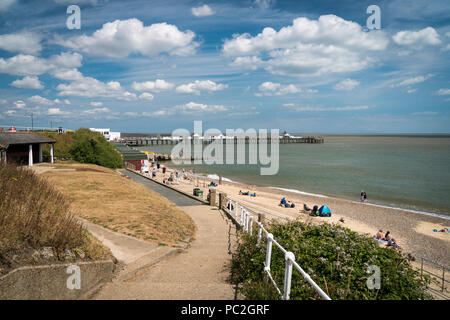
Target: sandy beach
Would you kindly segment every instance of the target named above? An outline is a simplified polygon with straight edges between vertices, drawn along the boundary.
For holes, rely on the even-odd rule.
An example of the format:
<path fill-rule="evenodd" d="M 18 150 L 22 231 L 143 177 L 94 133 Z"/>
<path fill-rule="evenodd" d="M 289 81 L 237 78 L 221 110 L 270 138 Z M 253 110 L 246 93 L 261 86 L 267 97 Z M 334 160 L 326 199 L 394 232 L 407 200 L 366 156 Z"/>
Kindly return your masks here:
<path fill-rule="evenodd" d="M 237 201 L 250 210 L 264 214 L 266 219 L 299 219 L 316 223 L 328 222 L 340 224 L 356 232 L 373 236 L 381 228 L 385 234 L 388 230 L 404 251 L 410 253 L 417 258 L 423 257 L 445 266 L 450 266 L 450 233 L 433 232 L 433 229 L 440 229 L 450 226 L 450 220 L 446 219 L 398 209 L 388 208 L 371 204 L 370 200 L 366 203 L 337 198 L 297 193 L 271 188 L 232 182 L 222 181 L 218 187 L 213 187 L 219 192 L 226 193 L 229 198 Z M 218 179 L 194 177 L 190 180 L 180 179 L 179 184 L 171 184 L 171 186 L 191 194 L 195 186 L 204 191 L 203 198 L 206 199 L 211 181 L 218 183 Z M 332 211 L 332 217 L 311 217 L 303 212 L 303 204 L 307 204 L 311 208 L 315 205 L 327 205 Z M 278 206 L 282 196 L 296 204 L 296 208 L 285 208 Z M 157 170 L 156 180 L 162 182 L 164 178 L 168 178 L 172 169 L 168 168 L 167 172 L 163 174 L 161 169 Z M 256 197 L 239 195 L 240 190 L 251 193 L 256 192 Z"/>

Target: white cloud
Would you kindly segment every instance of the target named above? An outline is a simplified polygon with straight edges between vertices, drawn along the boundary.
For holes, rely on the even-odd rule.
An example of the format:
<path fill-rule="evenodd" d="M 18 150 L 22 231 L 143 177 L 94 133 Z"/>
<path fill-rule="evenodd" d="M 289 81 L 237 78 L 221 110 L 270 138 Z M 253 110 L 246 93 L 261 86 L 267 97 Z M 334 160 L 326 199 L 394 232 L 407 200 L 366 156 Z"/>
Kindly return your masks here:
<path fill-rule="evenodd" d="M 435 94 L 442 96 L 443 95 L 450 95 L 450 89 L 446 88 L 441 88 L 443 89 L 439 89 Z"/>
<path fill-rule="evenodd" d="M 42 83 L 39 80 L 37 76 L 27 76 L 22 79 L 16 80 L 11 83 L 11 85 L 19 88 L 38 89 L 43 89 L 44 87 Z"/>
<path fill-rule="evenodd" d="M 0 58 L 0 73 L 5 73 L 13 75 L 24 75 L 22 76 L 31 75 L 39 75 L 44 73 L 48 71 L 50 67 L 47 62 L 43 59 L 37 58 L 33 56 L 29 55 L 25 55 L 19 54 L 19 55 L 6 59 Z"/>
<path fill-rule="evenodd" d="M 164 80 L 158 79 L 154 81 L 138 82 L 133 82 L 132 87 L 134 90 L 139 91 L 160 92 L 160 91 L 169 90 L 173 89 L 174 86 L 175 85 Z"/>
<path fill-rule="evenodd" d="M 4 114 L 8 115 L 12 115 L 16 113 L 16 110 L 6 110 L 8 111 L 4 112 Z"/>
<path fill-rule="evenodd" d="M 209 6 L 205 4 L 205 5 L 199 7 L 191 8 L 191 11 L 193 15 L 197 17 L 210 16 L 214 14 L 214 12 Z"/>
<path fill-rule="evenodd" d="M 4 0 L 0 1 L 0 12 L 4 12 L 8 10 L 10 6 L 17 2 L 17 0 Z"/>
<path fill-rule="evenodd" d="M 14 107 L 18 109 L 24 109 L 26 107 L 26 103 L 24 101 L 20 100 L 14 102 Z"/>
<path fill-rule="evenodd" d="M 83 79 L 83 75 L 76 69 L 57 69 L 53 71 L 52 70 L 51 75 L 54 77 L 58 79 L 65 80 L 73 81 L 74 80 L 79 80 Z"/>
<path fill-rule="evenodd" d="M 395 34 L 393 37 L 394 42 L 398 44 L 398 45 L 415 47 L 419 49 L 427 45 L 437 45 L 441 43 L 439 36 L 435 29 L 431 27 L 427 27 L 419 31 L 401 31 Z"/>
<path fill-rule="evenodd" d="M 169 109 L 167 110 L 160 110 L 152 112 L 143 112 L 142 115 L 148 117 L 157 117 L 168 116 L 174 114 L 174 110 L 173 109 Z"/>
<path fill-rule="evenodd" d="M 192 113 L 217 112 L 222 111 L 226 111 L 229 109 L 225 106 L 221 105 L 210 105 L 197 103 L 193 102 L 190 102 L 183 105 L 179 105 L 175 107 L 176 110 L 180 110 L 183 113 L 189 114 Z"/>
<path fill-rule="evenodd" d="M 251 56 L 249 57 L 245 56 L 243 57 L 237 57 L 231 64 L 230 62 L 230 66 L 237 67 L 244 69 L 248 69 L 255 70 L 264 65 L 266 63 L 257 56 Z"/>
<path fill-rule="evenodd" d="M 413 93 L 417 91 L 417 89 L 409 89 L 408 88 L 407 93 Z"/>
<path fill-rule="evenodd" d="M 268 82 L 264 82 L 258 87 L 259 91 L 258 93 L 255 93 L 255 96 L 279 96 L 288 94 L 303 93 L 315 93 L 319 91 L 312 89 L 302 89 L 297 87 L 293 84 L 286 85 L 282 85 L 279 83 Z"/>
<path fill-rule="evenodd" d="M 189 30 L 182 32 L 176 26 L 165 23 L 158 23 L 145 27 L 140 20 L 134 18 L 126 20 L 116 20 L 112 22 L 105 23 L 102 28 L 94 32 L 92 36 L 85 35 L 74 37 L 68 40 L 56 39 L 58 44 L 96 56 L 102 56 L 114 58 L 123 58 L 133 53 L 139 53 L 146 56 L 156 56 L 161 53 L 168 53 L 172 55 L 189 55 L 194 53 L 198 43 L 194 42 L 195 33 Z"/>
<path fill-rule="evenodd" d="M 6 104 L 9 102 L 5 99 L 0 99 L 0 104 Z"/>
<path fill-rule="evenodd" d="M 59 84 L 56 88 L 56 90 L 60 91 L 58 95 L 61 96 L 69 96 L 90 97 L 88 98 L 98 97 L 111 98 L 121 100 L 130 101 L 137 100 L 136 94 L 126 91 L 122 88 L 120 83 L 116 81 L 111 81 L 107 83 L 102 82 L 94 78 L 90 77 L 84 77 L 81 79 L 73 81 L 69 84 Z"/>
<path fill-rule="evenodd" d="M 111 110 L 108 108 L 105 107 L 101 108 L 97 108 L 86 110 L 81 113 L 84 115 L 93 115 L 103 113 L 109 113 Z"/>
<path fill-rule="evenodd" d="M 310 106 L 298 106 L 294 104 L 290 103 L 288 104 L 284 104 L 283 106 L 298 112 L 318 112 L 339 111 L 352 111 L 365 110 L 369 109 L 369 106 L 352 106 L 336 107 L 332 107 Z"/>
<path fill-rule="evenodd" d="M 101 102 L 90 102 L 90 105 L 94 107 L 99 107 L 103 105 L 103 103 Z"/>
<path fill-rule="evenodd" d="M 67 111 L 63 111 L 59 108 L 50 108 L 47 110 L 47 114 L 50 115 L 70 115 L 71 113 Z"/>
<path fill-rule="evenodd" d="M 346 79 L 341 81 L 336 84 L 335 84 L 333 88 L 336 90 L 345 90 L 349 91 L 352 90 L 360 84 L 357 80 L 353 80 L 353 79 L 348 78 Z"/>
<path fill-rule="evenodd" d="M 421 83 L 429 79 L 432 75 L 429 75 L 425 76 L 418 76 L 410 78 L 408 78 L 398 83 L 393 84 L 389 87 L 395 88 L 393 87 L 410 86 L 416 84 Z"/>
<path fill-rule="evenodd" d="M 177 93 L 192 94 L 200 95 L 201 91 L 206 91 L 210 92 L 219 91 L 226 89 L 229 85 L 219 84 L 218 84 L 210 80 L 196 80 L 192 83 L 184 84 L 177 87 L 176 90 Z"/>
<path fill-rule="evenodd" d="M 31 104 L 36 105 L 42 106 L 43 105 L 56 105 L 56 104 L 60 105 L 64 104 L 69 105 L 70 103 L 70 101 L 66 99 L 62 101 L 58 99 L 52 100 L 42 97 L 38 95 L 37 95 L 30 97 L 27 99 Z"/>
<path fill-rule="evenodd" d="M 242 65 L 249 63 L 246 68 L 255 68 L 264 65 L 269 72 L 282 75 L 319 75 L 330 73 L 357 71 L 368 67 L 374 59 L 367 56 L 368 52 L 378 51 L 386 49 L 389 41 L 383 31 L 371 32 L 364 32 L 362 27 L 357 23 L 345 20 L 335 15 L 325 15 L 316 20 L 311 20 L 303 17 L 295 19 L 292 25 L 284 27 L 277 31 L 269 27 L 264 28 L 261 33 L 254 37 L 247 33 L 234 35 L 232 39 L 225 40 L 222 50 L 225 56 L 237 57 L 232 65 Z M 264 61 L 257 55 L 267 52 L 268 60 Z M 239 57 L 252 57 L 244 59 L 238 60 Z"/>
<path fill-rule="evenodd" d="M 32 54 L 30 55 L 38 54 L 42 50 L 41 41 L 41 36 L 30 32 L 21 32 L 23 33 L 8 34 L 0 35 L 0 49 L 2 49 L 11 52 L 17 52 L 25 54 Z"/>
<path fill-rule="evenodd" d="M 141 100 L 145 100 L 150 101 L 154 99 L 154 96 L 150 93 L 145 92 L 143 93 L 139 96 L 140 101 Z"/>
<path fill-rule="evenodd" d="M 53 55 L 48 59 L 44 59 L 29 55 L 20 54 L 7 59 L 0 58 L 0 73 L 5 73 L 13 75 L 32 76 L 36 76 L 48 72 L 54 73 L 62 71 L 60 69 L 81 67 L 82 56 L 77 53 L 69 53 L 65 52 L 58 55 Z"/>

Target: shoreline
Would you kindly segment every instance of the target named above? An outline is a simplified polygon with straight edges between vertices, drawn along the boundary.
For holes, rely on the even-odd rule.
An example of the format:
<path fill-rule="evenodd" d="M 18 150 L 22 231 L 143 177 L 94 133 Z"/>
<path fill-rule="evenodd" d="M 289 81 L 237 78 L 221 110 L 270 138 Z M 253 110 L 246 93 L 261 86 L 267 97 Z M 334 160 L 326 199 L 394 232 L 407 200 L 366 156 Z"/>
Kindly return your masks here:
<path fill-rule="evenodd" d="M 450 221 L 450 215 L 446 215 L 441 213 L 432 212 L 392 206 L 379 203 L 365 202 L 364 203 L 359 201 L 337 196 L 333 196 L 317 193 L 312 193 L 296 189 L 285 188 L 279 187 L 270 186 L 254 185 L 250 183 L 244 182 L 240 182 L 229 179 L 225 177 L 222 177 L 222 182 L 235 183 L 233 184 L 252 186 L 262 188 L 269 188 L 285 192 L 298 194 L 308 196 L 323 198 L 333 198 L 342 200 L 351 201 L 357 203 L 383 208 L 400 211 L 410 212 L 415 214 L 419 214 L 444 219 Z M 212 180 L 219 180 L 219 176 L 216 174 L 212 174 L 198 173 L 196 174 Z M 177 170 L 179 169 L 169 168 L 172 170 Z"/>
<path fill-rule="evenodd" d="M 450 234 L 441 232 L 433 232 L 433 229 L 439 229 L 450 226 L 449 218 L 431 215 L 400 208 L 396 208 L 341 198 L 312 194 L 291 189 L 287 189 L 253 185 L 222 178 L 221 185 L 214 188 L 221 192 L 226 193 L 228 197 L 240 203 L 252 211 L 265 214 L 267 218 L 286 219 L 294 219 L 298 218 L 313 223 L 321 223 L 326 222 L 339 224 L 356 232 L 373 236 L 380 228 L 385 232 L 389 230 L 402 248 L 416 257 L 423 257 L 444 265 L 450 266 Z M 185 192 L 191 193 L 193 187 L 199 187 L 204 190 L 204 198 L 206 198 L 209 189 L 208 184 L 212 181 L 218 182 L 218 176 L 195 174 L 194 181 L 182 181 L 178 184 L 170 185 Z M 332 217 L 328 218 L 322 217 L 311 217 L 301 212 L 304 203 L 310 207 L 326 205 L 332 210 Z M 296 208 L 283 208 L 277 205 L 283 196 L 296 204 Z M 257 197 L 252 197 L 240 195 L 238 190 L 256 192 Z M 180 169 L 166 166 L 167 170 L 165 177 L 169 177 L 171 171 L 181 171 Z M 157 174 L 157 180 L 161 182 L 164 176 L 160 169 Z"/>

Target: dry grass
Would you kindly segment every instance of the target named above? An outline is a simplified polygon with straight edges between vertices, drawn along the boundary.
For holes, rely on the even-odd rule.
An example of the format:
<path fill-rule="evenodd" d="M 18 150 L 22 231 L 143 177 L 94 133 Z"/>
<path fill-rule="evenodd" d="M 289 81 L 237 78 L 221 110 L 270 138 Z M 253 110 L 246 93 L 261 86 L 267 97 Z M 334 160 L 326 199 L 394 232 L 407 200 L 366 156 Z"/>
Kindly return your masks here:
<path fill-rule="evenodd" d="M 104 255 L 103 247 L 98 245 L 92 238 L 89 233 L 84 230 L 72 215 L 70 211 L 70 203 L 65 196 L 53 188 L 46 180 L 42 179 L 26 167 L 18 167 L 9 165 L 0 167 L 0 264 L 9 268 L 13 266 L 15 262 L 25 264 L 31 251 L 45 247 L 53 248 L 58 258 L 64 256 L 64 250 L 81 249 L 89 259 Z M 19 257 L 20 262 L 15 257 Z"/>
<path fill-rule="evenodd" d="M 72 201 L 72 209 L 80 216 L 104 227 L 117 232 L 133 236 L 144 240 L 167 245 L 174 245 L 188 237 L 192 237 L 196 229 L 195 223 L 189 216 L 163 197 L 140 184 L 130 180 L 113 170 L 94 165 L 65 163 L 55 164 L 55 168 L 76 169 L 75 171 L 52 170 L 42 173 L 56 188 Z"/>

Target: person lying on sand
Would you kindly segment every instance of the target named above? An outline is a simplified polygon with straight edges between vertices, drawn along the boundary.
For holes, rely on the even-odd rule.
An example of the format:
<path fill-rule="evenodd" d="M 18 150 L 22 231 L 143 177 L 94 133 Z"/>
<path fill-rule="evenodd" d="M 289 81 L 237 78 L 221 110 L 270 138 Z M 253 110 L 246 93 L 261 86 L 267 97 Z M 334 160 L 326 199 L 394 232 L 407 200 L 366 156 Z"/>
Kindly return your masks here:
<path fill-rule="evenodd" d="M 450 233 L 450 228 L 444 228 L 440 230 L 434 229 L 433 232 L 441 232 Z"/>

